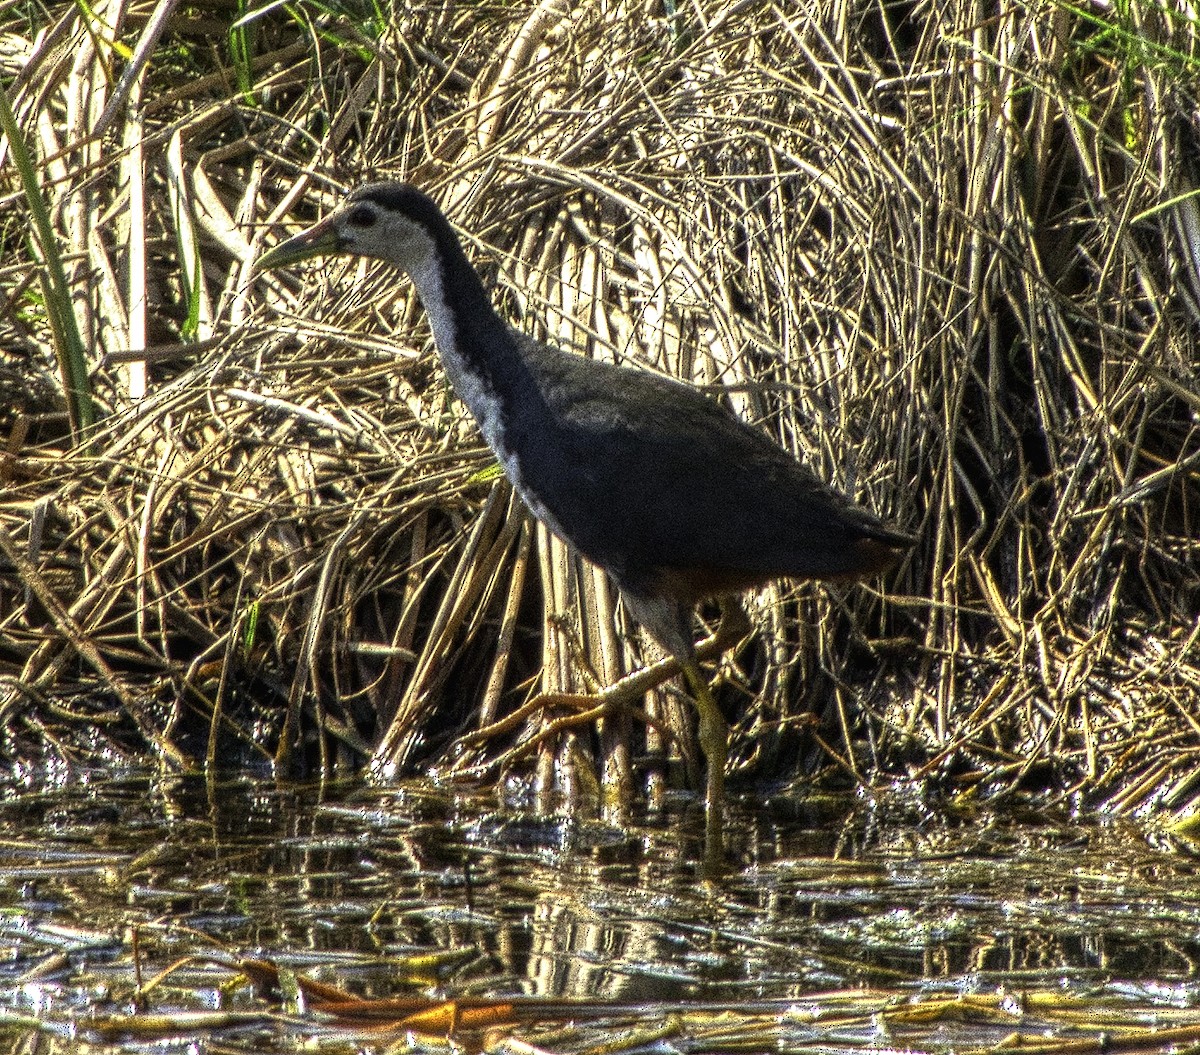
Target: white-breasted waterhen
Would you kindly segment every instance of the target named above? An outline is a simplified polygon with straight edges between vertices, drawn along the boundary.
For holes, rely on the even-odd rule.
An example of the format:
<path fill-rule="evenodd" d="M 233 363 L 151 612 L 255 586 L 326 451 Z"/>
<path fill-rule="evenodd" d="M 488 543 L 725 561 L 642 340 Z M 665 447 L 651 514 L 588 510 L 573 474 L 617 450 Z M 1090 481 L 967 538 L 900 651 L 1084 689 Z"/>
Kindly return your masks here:
<path fill-rule="evenodd" d="M 699 740 L 706 759 L 707 856 L 720 857 L 728 726 L 696 662 L 693 640 L 694 606 L 703 599 L 745 591 L 778 579 L 850 579 L 871 576 L 891 567 L 914 540 L 839 494 L 762 433 L 686 384 L 567 352 L 521 334 L 502 321 L 447 219 L 428 195 L 406 184 L 387 182 L 360 186 L 334 214 L 266 253 L 256 264 L 259 271 L 322 255 L 355 254 L 387 261 L 408 272 L 429 318 L 438 354 L 458 396 L 466 403 L 516 491 L 543 524 L 614 578 L 629 613 L 679 662 L 699 710 Z"/>

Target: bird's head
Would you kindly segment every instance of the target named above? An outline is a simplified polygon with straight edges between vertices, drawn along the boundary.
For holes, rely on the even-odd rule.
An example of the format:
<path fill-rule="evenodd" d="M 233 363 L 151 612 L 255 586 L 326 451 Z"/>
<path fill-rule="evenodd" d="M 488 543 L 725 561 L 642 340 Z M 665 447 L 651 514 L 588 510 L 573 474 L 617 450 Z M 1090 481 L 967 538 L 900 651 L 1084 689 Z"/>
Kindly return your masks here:
<path fill-rule="evenodd" d="M 412 273 L 430 259 L 435 249 L 435 231 L 447 224 L 433 201 L 413 186 L 396 182 L 368 184 L 353 191 L 337 210 L 307 230 L 279 244 L 260 257 L 255 266 L 257 272 L 289 265 L 320 256 L 351 254 L 387 260 Z"/>

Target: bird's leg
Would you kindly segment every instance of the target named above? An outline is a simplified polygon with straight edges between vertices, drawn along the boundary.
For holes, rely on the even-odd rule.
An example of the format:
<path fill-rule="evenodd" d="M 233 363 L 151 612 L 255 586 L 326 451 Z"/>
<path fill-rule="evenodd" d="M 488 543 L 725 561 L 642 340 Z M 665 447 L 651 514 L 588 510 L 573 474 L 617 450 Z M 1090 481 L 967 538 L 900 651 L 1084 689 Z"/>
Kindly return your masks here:
<path fill-rule="evenodd" d="M 710 875 L 719 870 L 723 861 L 724 783 L 728 751 L 728 725 L 695 658 L 690 658 L 681 666 L 699 714 L 698 739 L 706 761 L 705 826 L 705 870 Z"/>
<path fill-rule="evenodd" d="M 563 719 L 570 725 L 580 725 L 611 712 L 615 706 L 628 705 L 679 672 L 679 663 L 672 657 L 668 657 L 651 666 L 638 669 L 623 677 L 611 685 L 591 693 L 540 693 L 504 717 L 462 737 L 460 741 L 464 746 L 475 746 L 516 730 L 525 720 L 539 712 L 555 707 L 566 707 L 578 712 Z M 634 712 L 639 719 L 657 727 L 656 721 L 640 710 Z M 535 739 L 539 742 L 544 736 L 544 732 Z M 531 740 L 519 746 L 525 747 Z"/>
<path fill-rule="evenodd" d="M 711 654 L 718 658 L 751 631 L 751 623 L 738 598 L 733 595 L 720 597 L 721 620 L 715 633 L 679 658 L 681 669 L 698 711 L 698 740 L 706 762 L 704 872 L 707 878 L 715 878 L 724 867 L 724 787 L 728 756 L 728 724 L 716 701 L 709 684 L 697 662 Z"/>
<path fill-rule="evenodd" d="M 591 711 L 597 709 L 609 713 L 614 706 L 630 703 L 683 671 L 685 666 L 676 656 L 668 656 L 650 665 L 637 669 L 611 685 L 593 693 L 542 693 L 529 700 L 513 712 L 481 728 L 463 736 L 460 742 L 465 746 L 475 746 L 513 731 L 532 715 L 554 706 L 570 707 L 591 720 Z M 749 623 L 739 606 L 734 613 L 724 612 L 721 623 L 713 634 L 695 644 L 694 661 L 705 661 L 721 654 L 748 633 Z M 658 727 L 648 715 L 637 712 L 636 717 Z"/>
<path fill-rule="evenodd" d="M 488 762 L 468 768 L 471 773 L 508 768 L 552 738 L 611 713 L 617 707 L 630 708 L 634 717 L 670 737 L 671 733 L 642 709 L 633 707 L 635 701 L 681 672 L 699 712 L 698 737 L 706 762 L 706 792 L 705 872 L 713 876 L 722 864 L 724 783 L 728 749 L 728 726 L 697 663 L 718 657 L 741 640 L 751 629 L 750 621 L 735 598 L 721 598 L 722 619 L 714 633 L 696 644 L 690 655 L 672 655 L 629 674 L 599 692 L 583 694 L 540 693 L 512 713 L 461 738 L 462 747 L 473 747 L 514 731 L 531 716 L 550 707 L 566 707 L 575 712 L 552 720 L 536 733 Z"/>
<path fill-rule="evenodd" d="M 641 669 L 594 694 L 554 693 L 540 694 L 506 717 L 461 738 L 458 743 L 464 748 L 474 747 L 504 733 L 510 732 L 536 713 L 556 707 L 569 707 L 574 712 L 554 718 L 526 739 L 513 746 L 494 759 L 469 767 L 471 772 L 485 772 L 493 768 L 506 769 L 551 739 L 569 730 L 588 725 L 610 715 L 619 707 L 627 707 L 636 719 L 655 728 L 664 736 L 671 736 L 670 730 L 644 710 L 633 706 L 633 702 L 648 691 L 644 686 L 651 669 Z"/>

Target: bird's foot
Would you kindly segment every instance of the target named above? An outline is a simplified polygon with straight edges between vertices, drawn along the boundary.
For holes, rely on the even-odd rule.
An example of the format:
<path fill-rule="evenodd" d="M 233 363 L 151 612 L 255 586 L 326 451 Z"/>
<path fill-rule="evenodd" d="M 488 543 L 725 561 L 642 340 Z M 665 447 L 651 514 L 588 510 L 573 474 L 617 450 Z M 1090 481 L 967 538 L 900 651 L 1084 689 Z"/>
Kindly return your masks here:
<path fill-rule="evenodd" d="M 541 693 L 507 716 L 462 737 L 459 742 L 464 753 L 512 733 L 539 712 L 544 715 L 556 708 L 567 708 L 572 712 L 544 720 L 543 724 L 529 736 L 494 758 L 483 763 L 465 766 L 479 773 L 502 772 L 511 768 L 525 757 L 569 731 L 590 725 L 623 709 L 669 738 L 670 732 L 656 719 L 634 703 L 647 690 L 642 685 L 643 676 L 648 673 L 648 668 L 625 677 L 608 687 L 593 693 Z"/>

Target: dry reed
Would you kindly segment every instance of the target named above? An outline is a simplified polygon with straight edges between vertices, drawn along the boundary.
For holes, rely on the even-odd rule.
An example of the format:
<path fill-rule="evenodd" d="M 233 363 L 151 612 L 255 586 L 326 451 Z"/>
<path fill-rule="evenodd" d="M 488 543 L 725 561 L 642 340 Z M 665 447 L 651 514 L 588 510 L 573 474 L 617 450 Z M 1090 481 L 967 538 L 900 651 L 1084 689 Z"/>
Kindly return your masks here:
<path fill-rule="evenodd" d="M 916 552 L 885 586 L 831 591 L 781 584 L 756 601 L 757 639 L 720 666 L 741 771 L 772 778 L 821 768 L 865 781 L 902 773 L 966 786 L 1050 788 L 1121 808 L 1187 809 L 1198 792 L 1200 404 L 1195 341 L 1200 314 L 1200 214 L 1195 203 L 1197 30 L 1181 13 L 1137 2 L 1123 7 L 830 4 L 713 0 L 675 7 L 544 1 L 532 8 L 445 5 L 387 10 L 299 3 L 238 18 L 233 9 L 0 5 L 3 81 L 50 203 L 102 421 L 86 443 L 72 447 L 23 196 L 7 149 L 0 161 L 4 253 L 0 284 L 0 721 L 8 757 L 79 759 L 152 747 L 178 763 L 227 761 L 228 748 L 331 765 L 487 767 L 511 741 L 463 750 L 458 737 L 509 712 L 538 688 L 569 691 L 618 678 L 639 656 L 608 583 L 527 519 L 445 385 L 411 289 L 385 268 L 350 263 L 250 281 L 259 249 L 325 210 L 344 187 L 380 174 L 416 181 L 442 200 L 516 326 L 708 386 L 847 492 L 921 535 Z M 645 721 L 614 716 L 543 742 L 534 770 L 543 784 L 601 773 L 626 794 L 646 749 L 690 756 L 685 703 L 663 688 L 650 694 Z"/>

